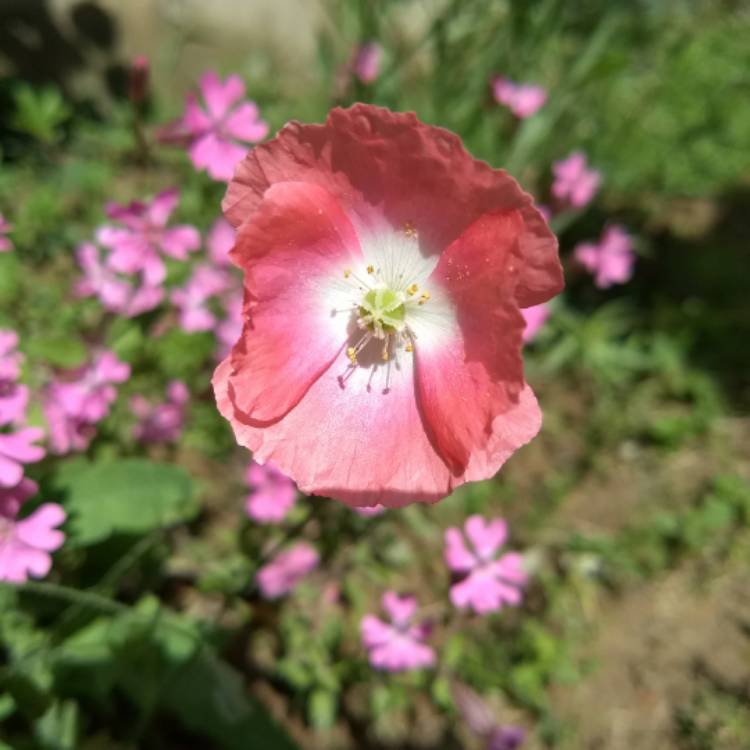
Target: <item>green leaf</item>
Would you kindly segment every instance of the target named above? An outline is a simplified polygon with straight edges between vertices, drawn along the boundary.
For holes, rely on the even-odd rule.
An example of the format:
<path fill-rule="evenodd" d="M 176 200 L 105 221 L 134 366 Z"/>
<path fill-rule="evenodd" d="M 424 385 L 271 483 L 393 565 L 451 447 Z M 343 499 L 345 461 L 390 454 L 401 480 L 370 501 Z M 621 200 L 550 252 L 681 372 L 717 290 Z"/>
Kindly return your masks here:
<path fill-rule="evenodd" d="M 193 486 L 190 478 L 180 467 L 155 463 L 142 459 L 123 459 L 112 461 L 90 463 L 84 460 L 71 461 L 63 465 L 57 477 L 57 483 L 67 494 L 65 505 L 70 514 L 68 526 L 71 544 L 86 545 L 101 541 L 116 533 L 141 534 L 188 520 L 196 514 L 198 508 L 193 496 Z"/>
<path fill-rule="evenodd" d="M 61 368 L 74 368 L 83 364 L 87 357 L 86 348 L 80 338 L 60 336 L 36 336 L 28 339 L 26 346 L 30 357 Z"/>
<path fill-rule="evenodd" d="M 39 89 L 23 83 L 14 92 L 14 98 L 16 109 L 12 122 L 13 126 L 18 130 L 32 136 L 45 143 L 52 144 L 60 138 L 59 128 L 69 117 L 71 113 L 69 108 L 59 91 L 51 87 Z"/>
<path fill-rule="evenodd" d="M 337 709 L 337 695 L 331 691 L 321 688 L 313 691 L 310 697 L 308 705 L 308 712 L 310 723 L 317 729 L 327 729 L 334 725 Z"/>
<path fill-rule="evenodd" d="M 76 703 L 68 700 L 53 703 L 43 716 L 34 723 L 34 734 L 39 744 L 40 750 L 74 750 L 77 746 L 78 724 L 78 708 Z"/>

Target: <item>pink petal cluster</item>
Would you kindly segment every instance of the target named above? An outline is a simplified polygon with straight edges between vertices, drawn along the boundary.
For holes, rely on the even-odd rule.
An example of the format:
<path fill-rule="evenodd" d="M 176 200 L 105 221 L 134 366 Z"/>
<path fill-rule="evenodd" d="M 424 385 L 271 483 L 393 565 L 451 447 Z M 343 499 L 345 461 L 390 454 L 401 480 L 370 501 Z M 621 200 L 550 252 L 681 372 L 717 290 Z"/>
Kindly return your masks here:
<path fill-rule="evenodd" d="M 451 586 L 450 597 L 455 607 L 470 608 L 480 614 L 501 609 L 505 604 L 515 606 L 522 602 L 522 588 L 527 580 L 520 553 L 510 552 L 497 556 L 507 537 L 507 526 L 505 520 L 497 519 L 488 522 L 480 515 L 472 515 L 465 521 L 463 534 L 459 528 L 453 527 L 446 530 L 444 555 L 446 563 L 451 571 L 461 576 L 460 580 Z"/>
<path fill-rule="evenodd" d="M 19 583 L 26 581 L 30 577 L 44 577 L 50 570 L 52 561 L 49 553 L 62 546 L 65 536 L 57 527 L 65 521 L 66 515 L 61 506 L 53 503 L 45 503 L 24 518 L 19 518 L 19 513 L 24 503 L 37 492 L 37 485 L 27 478 L 23 478 L 11 488 L 0 488 L 0 581 Z"/>
<path fill-rule="evenodd" d="M 146 282 L 138 283 L 137 279 L 127 277 L 114 271 L 109 265 L 108 260 L 102 260 L 100 248 L 92 243 L 84 243 L 76 249 L 76 257 L 84 276 L 75 285 L 75 294 L 80 297 L 96 296 L 106 310 L 130 318 L 153 309 L 160 304 L 164 296 L 163 288 L 158 285 L 150 285 Z"/>
<path fill-rule="evenodd" d="M 225 318 L 216 326 L 215 333 L 218 341 L 217 360 L 220 361 L 227 357 L 238 340 L 242 332 L 244 323 L 243 318 L 243 306 L 242 291 L 238 289 L 236 293 L 226 296 L 224 300 L 224 306 Z"/>
<path fill-rule="evenodd" d="M 594 284 L 600 288 L 607 288 L 615 284 L 621 284 L 626 282 L 631 278 L 636 257 L 633 248 L 632 238 L 622 225 L 612 224 L 605 229 L 598 243 L 579 243 L 574 250 L 574 256 L 581 265 L 594 276 Z"/>
<path fill-rule="evenodd" d="M 179 311 L 179 326 L 187 332 L 207 331 L 213 329 L 217 323 L 217 318 L 208 305 L 211 300 L 227 290 L 231 283 L 231 279 L 226 270 L 207 264 L 201 264 L 195 267 L 191 276 L 184 286 L 175 289 L 171 292 L 170 299 Z"/>
<path fill-rule="evenodd" d="M 138 422 L 134 429 L 134 436 L 136 440 L 145 443 L 165 443 L 176 442 L 180 437 L 184 427 L 185 415 L 189 394 L 187 387 L 182 381 L 175 380 L 169 383 L 166 390 L 166 401 L 157 404 L 153 404 L 143 396 L 137 395 L 130 400 L 131 411 L 138 418 Z"/>
<path fill-rule="evenodd" d="M 246 94 L 245 84 L 238 75 L 230 75 L 223 82 L 215 72 L 207 71 L 200 78 L 199 87 L 204 103 L 202 107 L 194 93 L 188 95 L 184 114 L 181 118 L 162 129 L 159 138 L 164 142 L 186 144 L 192 162 L 197 170 L 206 170 L 214 180 L 227 181 L 231 179 L 236 165 L 247 153 L 247 144 L 263 140 L 268 132 L 268 124 L 261 118 L 257 105 L 251 101 L 244 101 Z"/>
<path fill-rule="evenodd" d="M 58 454 L 86 450 L 95 433 L 95 425 L 108 415 L 111 406 L 117 395 L 115 385 L 126 381 L 130 375 L 130 366 L 119 360 L 115 354 L 106 350 L 97 354 L 89 364 L 47 385 L 44 400 L 44 411 L 48 423 L 50 444 L 53 452 Z"/>
<path fill-rule="evenodd" d="M 585 154 L 581 152 L 574 152 L 565 159 L 553 163 L 554 180 L 551 188 L 554 196 L 559 200 L 566 203 L 575 208 L 583 208 L 592 200 L 598 190 L 601 180 L 600 172 L 588 168 Z"/>
<path fill-rule="evenodd" d="M 230 262 L 229 253 L 235 242 L 236 233 L 233 227 L 226 219 L 219 217 L 211 226 L 207 234 L 207 247 L 210 260 L 218 267 L 226 267 L 230 266 Z"/>
<path fill-rule="evenodd" d="M 251 490 L 246 500 L 245 507 L 248 516 L 259 523 L 279 523 L 285 518 L 296 502 L 296 488 L 293 482 L 281 472 L 273 463 L 269 462 L 263 465 L 253 462 L 248 467 L 246 474 L 246 480 Z"/>
<path fill-rule="evenodd" d="M 7 252 L 13 249 L 13 244 L 6 236 L 13 228 L 11 224 L 10 225 L 1 213 L 0 215 L 0 252 Z"/>
<path fill-rule="evenodd" d="M 521 313 L 524 319 L 525 325 L 523 336 L 523 341 L 528 342 L 532 340 L 543 326 L 549 317 L 550 313 L 549 306 L 546 302 L 541 304 L 522 309 Z"/>
<path fill-rule="evenodd" d="M 356 507 L 438 501 L 462 483 L 491 477 L 516 450 L 535 436 L 541 425 L 541 412 L 523 374 L 522 351 L 523 318 L 519 310 L 547 301 L 562 289 L 562 274 L 554 236 L 529 197 L 508 174 L 470 157 L 455 134 L 419 122 L 415 116 L 362 104 L 333 110 L 322 125 L 288 124 L 276 138 L 253 149 L 238 167 L 224 199 L 225 215 L 238 231 L 230 259 L 244 271 L 243 331 L 213 378 L 218 407 L 231 424 L 239 443 L 249 448 L 259 462 L 272 461 L 305 492 L 334 497 Z"/>
<path fill-rule="evenodd" d="M 111 270 L 126 274 L 142 273 L 144 284 L 151 287 L 161 285 L 167 275 L 163 256 L 185 261 L 189 253 L 198 249 L 201 244 L 200 234 L 195 227 L 188 225 L 167 226 L 170 217 L 179 202 L 179 192 L 175 189 L 167 189 L 147 202 L 135 201 L 125 205 L 111 203 L 106 206 L 107 216 L 118 224 L 101 226 L 97 232 L 97 242 L 112 251 L 106 263 Z"/>
<path fill-rule="evenodd" d="M 424 623 L 417 624 L 413 622 L 417 607 L 417 600 L 411 596 L 400 596 L 392 591 L 386 591 L 382 598 L 382 606 L 391 621 L 387 622 L 371 614 L 366 615 L 361 621 L 360 628 L 363 645 L 367 649 L 370 663 L 376 669 L 392 672 L 413 670 L 433 666 L 436 656 L 434 650 L 424 642 L 429 632 L 428 626 Z"/>
<path fill-rule="evenodd" d="M 294 589 L 303 577 L 316 568 L 319 562 L 319 556 L 316 550 L 306 542 L 299 542 L 286 550 L 278 554 L 269 562 L 260 568 L 257 574 L 257 582 L 262 595 L 267 599 L 275 599 L 285 595 Z"/>
<path fill-rule="evenodd" d="M 379 75 L 382 55 L 382 47 L 377 43 L 373 41 L 369 41 L 362 44 L 356 49 L 351 63 L 351 68 L 354 75 L 364 84 L 369 84 L 375 81 Z"/>
<path fill-rule="evenodd" d="M 499 76 L 492 81 L 492 89 L 495 100 L 499 103 L 509 108 L 517 118 L 524 119 L 533 115 L 543 106 L 547 98 L 547 92 L 543 87 L 531 84 L 520 84 Z"/>
<path fill-rule="evenodd" d="M 20 424 L 24 423 L 29 394 L 28 387 L 17 382 L 23 358 L 22 354 L 17 351 L 18 337 L 14 331 L 0 329 L 0 425 L 6 425 L 11 423 Z"/>

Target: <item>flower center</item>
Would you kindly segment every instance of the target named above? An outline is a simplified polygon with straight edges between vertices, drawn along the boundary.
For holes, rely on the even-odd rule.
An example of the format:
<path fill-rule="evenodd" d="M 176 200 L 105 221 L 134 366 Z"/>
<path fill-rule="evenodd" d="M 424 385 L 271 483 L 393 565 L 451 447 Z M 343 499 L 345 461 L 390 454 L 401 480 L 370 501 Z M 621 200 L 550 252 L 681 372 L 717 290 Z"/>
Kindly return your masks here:
<path fill-rule="evenodd" d="M 404 330 L 406 313 L 405 303 L 406 297 L 402 292 L 394 291 L 385 287 L 376 287 L 365 294 L 359 307 L 359 324 L 375 334 L 379 339 L 387 335 L 398 333 Z"/>

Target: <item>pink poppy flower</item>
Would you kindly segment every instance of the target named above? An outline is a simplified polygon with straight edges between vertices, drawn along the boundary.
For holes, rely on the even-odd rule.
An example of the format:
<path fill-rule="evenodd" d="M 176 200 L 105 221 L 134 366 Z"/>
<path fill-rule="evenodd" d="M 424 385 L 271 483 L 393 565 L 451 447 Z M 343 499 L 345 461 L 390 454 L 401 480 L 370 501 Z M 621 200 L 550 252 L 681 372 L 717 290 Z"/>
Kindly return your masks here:
<path fill-rule="evenodd" d="M 44 449 L 34 444 L 44 438 L 44 432 L 41 428 L 27 427 L 8 433 L 0 433 L 0 487 L 12 487 L 18 484 L 23 476 L 23 465 L 41 460 L 45 454 Z"/>
<path fill-rule="evenodd" d="M 167 227 L 167 223 L 179 200 L 179 192 L 175 189 L 168 189 L 157 195 L 149 202 L 134 201 L 127 205 L 108 204 L 106 210 L 108 217 L 113 220 L 119 222 L 120 226 L 106 225 L 99 228 L 96 235 L 98 243 L 112 250 L 107 266 L 118 272 L 129 274 L 142 272 L 145 284 L 151 287 L 160 286 L 167 274 L 161 255 L 184 261 L 190 252 L 198 249 L 202 243 L 198 230 L 189 225 Z"/>
<path fill-rule="evenodd" d="M 30 480 L 24 479 L 11 489 L 0 489 L 0 581 L 18 583 L 26 581 L 29 577 L 42 578 L 49 572 L 52 562 L 50 553 L 61 547 L 65 538 L 65 534 L 56 528 L 66 520 L 66 514 L 60 505 L 52 503 L 43 504 L 32 513 L 24 518 L 18 518 L 18 513 L 24 502 L 38 491 L 36 484 Z"/>
<path fill-rule="evenodd" d="M 525 322 L 525 327 L 523 335 L 523 341 L 528 342 L 532 340 L 543 326 L 549 317 L 550 313 L 549 307 L 546 302 L 541 304 L 522 309 L 521 312 Z"/>
<path fill-rule="evenodd" d="M 270 462 L 263 465 L 253 462 L 248 467 L 246 474 L 246 480 L 251 489 L 246 501 L 245 508 L 249 517 L 260 523 L 279 523 L 284 519 L 295 503 L 296 497 L 296 488 L 293 482 L 281 472 Z"/>
<path fill-rule="evenodd" d="M 598 244 L 594 243 L 579 243 L 574 250 L 574 256 L 594 277 L 594 284 L 600 288 L 607 288 L 615 284 L 621 284 L 627 282 L 632 276 L 635 259 L 631 238 L 623 226 L 614 224 L 605 229 Z"/>
<path fill-rule="evenodd" d="M 568 157 L 553 164 L 554 181 L 551 188 L 554 196 L 560 200 L 568 203 L 575 208 L 583 208 L 592 200 L 598 190 L 601 179 L 600 172 L 587 168 L 587 162 L 585 154 L 581 152 L 574 152 Z"/>
<path fill-rule="evenodd" d="M 230 280 L 225 271 L 205 264 L 196 267 L 192 275 L 183 287 L 173 290 L 170 297 L 172 302 L 179 308 L 179 324 L 182 329 L 188 332 L 204 331 L 212 329 L 216 324 L 216 317 L 207 305 L 210 299 L 223 291 L 228 287 Z"/>
<path fill-rule="evenodd" d="M 408 671 L 432 666 L 435 661 L 435 651 L 423 642 L 430 631 L 425 624 L 414 624 L 413 620 L 417 607 L 416 598 L 409 596 L 401 597 L 393 591 L 387 591 L 382 598 L 382 606 L 388 615 L 390 622 L 386 622 L 373 615 L 369 614 L 362 619 L 360 629 L 363 644 L 368 651 L 370 664 L 377 669 L 392 672 Z"/>
<path fill-rule="evenodd" d="M 0 252 L 7 252 L 13 249 L 13 244 L 6 236 L 13 228 L 11 224 L 10 225 L 1 213 L 0 215 Z"/>
<path fill-rule="evenodd" d="M 224 307 L 226 317 L 217 326 L 215 331 L 219 344 L 217 352 L 217 360 L 221 361 L 228 356 L 232 348 L 237 342 L 242 332 L 243 326 L 243 307 L 242 294 L 241 291 L 236 294 L 231 295 L 225 300 Z"/>
<path fill-rule="evenodd" d="M 533 115 L 543 106 L 547 98 L 547 92 L 542 86 L 528 84 L 518 84 L 506 78 L 496 77 L 492 83 L 492 89 L 495 100 L 499 103 L 509 108 L 517 118 L 524 119 Z"/>
<path fill-rule="evenodd" d="M 130 318 L 151 310 L 160 304 L 164 295 L 163 287 L 144 284 L 138 286 L 131 280 L 119 275 L 102 262 L 100 249 L 92 243 L 84 243 L 76 249 L 76 256 L 83 275 L 77 282 L 74 288 L 75 294 L 80 297 L 96 296 L 106 310 Z"/>
<path fill-rule="evenodd" d="M 268 124 L 261 119 L 257 105 L 251 101 L 243 101 L 246 95 L 245 84 L 238 75 L 230 75 L 223 82 L 215 72 L 209 70 L 200 77 L 199 86 L 205 105 L 204 109 L 193 94 L 188 95 L 184 115 L 161 130 L 159 137 L 163 142 L 182 143 L 187 145 L 191 161 L 197 170 L 205 169 L 213 179 L 221 181 L 231 180 L 235 167 L 248 151 L 247 144 L 263 140 L 268 132 Z"/>
<path fill-rule="evenodd" d="M 138 440 L 145 443 L 165 443 L 176 442 L 180 437 L 184 427 L 186 406 L 189 398 L 189 393 L 187 387 L 183 382 L 175 380 L 169 383 L 166 390 L 166 400 L 158 404 L 152 404 L 142 396 L 134 396 L 130 402 L 132 412 L 139 420 L 134 430 L 134 437 Z"/>
<path fill-rule="evenodd" d="M 375 81 L 379 75 L 382 55 L 382 48 L 378 43 L 370 41 L 360 45 L 356 50 L 351 65 L 354 75 L 364 84 L 369 84 Z"/>
<path fill-rule="evenodd" d="M 463 579 L 451 586 L 450 597 L 454 606 L 461 608 L 472 608 L 478 615 L 501 609 L 505 604 L 515 606 L 522 602 L 522 587 L 527 580 L 527 575 L 523 569 L 521 554 L 510 552 L 497 556 L 507 537 L 507 526 L 504 520 L 498 519 L 488 522 L 479 515 L 472 515 L 464 524 L 465 537 L 458 528 L 453 527 L 446 530 L 444 555 L 446 563 L 452 572 L 463 575 Z"/>
<path fill-rule="evenodd" d="M 266 599 L 275 599 L 285 595 L 294 589 L 303 577 L 316 568 L 319 562 L 319 555 L 313 547 L 305 542 L 300 542 L 278 554 L 258 571 L 257 580 L 261 593 Z"/>
<path fill-rule="evenodd" d="M 230 265 L 229 252 L 233 247 L 235 240 L 235 231 L 231 224 L 223 218 L 219 218 L 212 225 L 208 232 L 207 239 L 208 254 L 213 263 L 218 266 L 222 267 Z"/>
<path fill-rule="evenodd" d="M 470 157 L 454 134 L 420 123 L 414 116 L 363 104 L 332 110 L 325 125 L 288 124 L 276 139 L 253 150 L 239 166 L 223 203 L 227 217 L 240 230 L 230 257 L 245 273 L 244 332 L 218 370 L 213 380 L 219 409 L 232 425 L 239 443 L 251 449 L 260 462 L 272 461 L 306 493 L 333 496 L 355 506 L 435 502 L 463 482 L 491 477 L 514 451 L 535 436 L 541 426 L 541 412 L 523 376 L 521 342 L 524 323 L 519 309 L 548 300 L 563 287 L 556 241 L 532 201 L 510 176 Z"/>

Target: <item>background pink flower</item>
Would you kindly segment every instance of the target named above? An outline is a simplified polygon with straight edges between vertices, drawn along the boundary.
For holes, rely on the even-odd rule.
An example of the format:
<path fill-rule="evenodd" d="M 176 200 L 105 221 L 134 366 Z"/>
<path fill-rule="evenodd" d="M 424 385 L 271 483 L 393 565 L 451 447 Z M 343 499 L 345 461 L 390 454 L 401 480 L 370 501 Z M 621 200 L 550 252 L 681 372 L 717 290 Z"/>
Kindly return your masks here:
<path fill-rule="evenodd" d="M 166 400 L 158 404 L 152 404 L 144 397 L 139 395 L 132 398 L 130 402 L 132 412 L 138 418 L 138 422 L 134 429 L 134 437 L 138 440 L 145 443 L 163 443 L 176 442 L 180 437 L 184 427 L 186 406 L 189 398 L 189 393 L 186 385 L 181 381 L 174 380 L 168 385 L 166 391 Z"/>
<path fill-rule="evenodd" d="M 0 487 L 12 487 L 18 484 L 23 476 L 23 464 L 34 463 L 42 459 L 45 454 L 44 449 L 34 444 L 43 439 L 45 433 L 42 429 L 34 427 L 28 427 L 7 433 L 0 433 Z"/>
<path fill-rule="evenodd" d="M 574 255 L 577 261 L 593 275 L 595 285 L 600 288 L 607 288 L 615 284 L 621 284 L 626 282 L 631 278 L 636 257 L 633 251 L 632 240 L 625 228 L 614 223 L 605 229 L 598 243 L 579 243 L 574 250 Z"/>
<path fill-rule="evenodd" d="M 205 169 L 213 179 L 223 181 L 231 180 L 236 165 L 247 153 L 247 144 L 261 141 L 268 134 L 268 124 L 261 119 L 257 105 L 251 101 L 242 101 L 246 94 L 245 84 L 238 75 L 230 75 L 223 82 L 215 72 L 207 71 L 200 77 L 199 88 L 203 99 L 204 107 L 192 93 L 188 95 L 184 114 L 181 119 L 167 126 L 161 132 L 161 140 L 168 142 L 182 142 L 187 144 L 190 158 L 197 170 Z"/>
<path fill-rule="evenodd" d="M 13 244 L 6 236 L 13 228 L 11 224 L 10 225 L 1 213 L 0 215 L 0 252 L 7 252 L 13 249 Z"/>
<path fill-rule="evenodd" d="M 543 326 L 549 317 L 550 313 L 549 307 L 547 303 L 521 309 L 521 313 L 525 322 L 525 327 L 523 335 L 523 341 L 527 342 L 532 340 Z"/>
<path fill-rule="evenodd" d="M 306 542 L 298 542 L 286 550 L 278 554 L 269 562 L 260 568 L 257 574 L 257 581 L 262 595 L 268 599 L 276 599 L 288 593 L 295 588 L 302 578 L 317 567 L 319 560 L 319 556 L 316 550 Z"/>
<path fill-rule="evenodd" d="M 390 622 L 386 622 L 373 615 L 369 614 L 362 618 L 360 629 L 363 644 L 368 652 L 370 664 L 377 669 L 393 672 L 413 670 L 432 666 L 435 661 L 435 651 L 423 642 L 429 632 L 425 624 L 414 624 L 413 620 L 417 607 L 416 598 L 409 596 L 401 597 L 393 591 L 387 591 L 382 598 L 382 606 L 389 618 Z"/>
<path fill-rule="evenodd" d="M 220 217 L 211 226 L 207 235 L 207 244 L 208 254 L 212 262 L 216 265 L 221 267 L 230 266 L 229 253 L 235 242 L 235 231 L 231 224 L 225 219 Z"/>
<path fill-rule="evenodd" d="M 25 421 L 25 414 L 29 396 L 29 388 L 16 382 L 20 374 L 23 355 L 17 351 L 18 337 L 14 331 L 0 329 L 0 426 L 12 423 L 21 424 Z"/>
<path fill-rule="evenodd" d="M 178 260 L 185 260 L 190 252 L 198 249 L 201 244 L 200 234 L 195 227 L 188 225 L 167 226 L 168 221 L 179 200 L 179 192 L 174 188 L 160 193 L 149 202 L 132 202 L 127 205 L 109 204 L 106 209 L 109 218 L 117 221 L 119 225 L 105 225 L 99 228 L 96 235 L 98 242 L 112 251 L 107 263 L 108 267 L 119 272 L 129 274 L 142 272 L 145 285 L 158 286 L 164 281 L 166 269 L 161 256 L 165 255 Z"/>
<path fill-rule="evenodd" d="M 24 518 L 17 517 L 25 501 L 37 492 L 36 483 L 24 478 L 18 485 L 8 489 L 0 489 L 0 581 L 19 583 L 25 581 L 30 577 L 43 577 L 49 572 L 52 563 L 50 552 L 60 548 L 64 542 L 65 535 L 56 528 L 66 520 L 66 514 L 60 505 L 52 503 L 43 504 L 32 513 Z"/>
<path fill-rule="evenodd" d="M 248 467 L 246 474 L 246 479 L 251 491 L 246 500 L 245 507 L 248 516 L 259 523 L 277 523 L 283 520 L 294 505 L 296 498 L 296 488 L 293 482 L 281 472 L 270 461 L 263 465 L 253 462 Z"/>
<path fill-rule="evenodd" d="M 499 103 L 509 108 L 517 118 L 524 119 L 533 115 L 543 106 L 547 98 L 547 92 L 543 87 L 531 84 L 518 84 L 504 77 L 496 77 L 492 83 L 492 89 L 495 100 Z"/>
<path fill-rule="evenodd" d="M 382 47 L 376 42 L 371 41 L 361 44 L 356 50 L 352 62 L 352 70 L 355 76 L 364 84 L 370 84 L 376 80 L 380 72 L 380 67 L 382 55 Z"/>
<path fill-rule="evenodd" d="M 204 331 L 212 329 L 216 323 L 216 317 L 208 305 L 209 300 L 226 290 L 231 282 L 226 270 L 215 268 L 207 264 L 201 264 L 194 269 L 193 273 L 184 286 L 173 290 L 170 296 L 171 300 L 179 310 L 179 324 L 182 329 L 188 332 Z"/>
<path fill-rule="evenodd" d="M 554 181 L 551 188 L 554 196 L 560 200 L 568 203 L 575 208 L 583 208 L 593 199 L 599 187 L 601 180 L 601 175 L 597 170 L 588 169 L 585 153 L 575 152 L 568 157 L 553 164 Z"/>
<path fill-rule="evenodd" d="M 463 575 L 462 579 L 451 587 L 450 596 L 452 603 L 458 608 L 470 608 L 480 614 L 501 609 L 505 604 L 518 605 L 522 599 L 522 587 L 528 578 L 522 566 L 522 556 L 517 553 L 498 554 L 507 537 L 507 526 L 504 520 L 496 519 L 488 522 L 480 515 L 472 515 L 464 524 L 464 535 L 460 529 L 453 527 L 446 530 L 444 555 L 446 563 L 451 571 Z"/>

